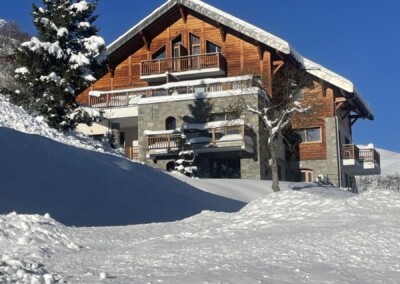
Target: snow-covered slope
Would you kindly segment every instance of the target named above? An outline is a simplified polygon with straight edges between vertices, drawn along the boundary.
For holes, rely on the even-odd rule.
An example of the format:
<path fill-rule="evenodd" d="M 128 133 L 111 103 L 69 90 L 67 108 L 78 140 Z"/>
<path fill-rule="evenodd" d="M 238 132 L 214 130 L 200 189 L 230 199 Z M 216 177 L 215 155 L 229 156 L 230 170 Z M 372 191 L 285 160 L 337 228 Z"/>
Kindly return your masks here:
<path fill-rule="evenodd" d="M 45 216 L 3 215 L 0 224 L 0 248 L 2 260 L 0 267 L 0 279 L 40 279 L 35 283 L 45 283 L 45 279 L 56 281 L 66 280 L 70 283 L 143 283 L 380 283 L 397 283 L 400 278 L 400 247 L 398 243 L 400 236 L 400 193 L 373 189 L 358 196 L 338 189 L 314 187 L 300 191 L 284 191 L 257 199 L 237 213 L 205 212 L 179 222 L 119 227 L 75 228 L 66 227 Z"/>
<path fill-rule="evenodd" d="M 384 175 L 396 175 L 396 174 L 400 175 L 400 153 L 398 153 L 382 149 L 378 149 L 379 154 L 380 152 L 381 168 L 381 174 Z"/>
<path fill-rule="evenodd" d="M 42 214 L 49 213 L 52 217 L 66 225 L 82 226 L 135 224 L 179 220 L 207 210 L 236 211 L 243 207 L 244 203 L 204 192 L 178 180 L 160 171 L 115 155 L 97 152 L 103 150 L 100 145 L 89 139 L 72 135 L 68 137 L 50 129 L 44 124 L 34 119 L 21 110 L 0 99 L 0 191 L 0 214 L 12 212 L 32 214 Z"/>

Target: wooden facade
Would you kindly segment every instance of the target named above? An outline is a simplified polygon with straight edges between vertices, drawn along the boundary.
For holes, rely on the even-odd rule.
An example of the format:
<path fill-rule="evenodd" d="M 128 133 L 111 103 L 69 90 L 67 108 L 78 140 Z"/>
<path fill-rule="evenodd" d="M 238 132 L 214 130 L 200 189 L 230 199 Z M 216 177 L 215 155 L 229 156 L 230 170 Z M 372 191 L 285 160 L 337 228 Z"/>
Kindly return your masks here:
<path fill-rule="evenodd" d="M 151 60 L 153 55 L 165 46 L 167 58 L 172 58 L 173 47 L 172 42 L 176 37 L 181 36 L 183 49 L 184 48 L 190 56 L 190 35 L 194 35 L 200 38 L 200 51 L 202 55 L 207 53 L 206 46 L 208 41 L 222 48 L 221 53 L 226 62 L 226 76 L 229 77 L 250 74 L 261 76 L 271 76 L 273 67 L 273 60 L 279 61 L 283 60 L 276 53 L 268 47 L 247 38 L 239 35 L 235 32 L 230 33 L 228 28 L 222 29 L 215 21 L 214 23 L 198 18 L 194 15 L 188 14 L 186 20 L 180 18 L 170 26 L 166 26 L 165 29 L 153 38 L 144 35 L 139 48 L 138 45 L 133 46 L 130 54 L 120 62 L 110 62 L 109 71 L 97 81 L 88 89 L 79 96 L 78 100 L 82 103 L 88 103 L 87 95 L 89 91 L 107 91 L 148 86 L 154 84 L 141 80 L 141 62 Z M 264 78 L 262 82 L 270 82 L 270 78 Z M 271 87 L 266 84 L 265 88 L 271 92 Z M 110 61 L 113 61 L 112 55 Z"/>

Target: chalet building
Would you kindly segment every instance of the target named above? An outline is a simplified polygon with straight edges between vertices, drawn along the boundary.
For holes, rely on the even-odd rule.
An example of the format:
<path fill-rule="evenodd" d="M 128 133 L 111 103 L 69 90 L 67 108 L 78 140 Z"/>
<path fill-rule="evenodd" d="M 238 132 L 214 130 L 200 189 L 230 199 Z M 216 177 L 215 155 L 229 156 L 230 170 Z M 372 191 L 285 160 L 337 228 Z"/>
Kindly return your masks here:
<path fill-rule="evenodd" d="M 199 0 L 169 0 L 109 45 L 108 50 L 109 59 L 107 72 L 78 98 L 81 103 L 104 110 L 107 120 L 89 127 L 81 125 L 80 130 L 94 137 L 102 137 L 111 129 L 116 135 L 116 142 L 123 146 L 128 157 L 164 169 L 172 169 L 182 147 L 194 151 L 198 177 L 214 178 L 269 179 L 272 175 L 266 164 L 268 153 L 265 142 L 268 138 L 257 115 L 249 112 L 237 112 L 238 102 L 259 106 L 260 101 L 275 96 L 271 80 L 288 66 L 308 74 L 313 83 L 303 89 L 301 103 L 312 108 L 311 114 L 298 114 L 293 118 L 291 128 L 302 138 L 294 159 L 283 150 L 279 162 L 281 180 L 296 181 L 311 181 L 323 177 L 340 186 L 348 186 L 355 175 L 376 174 L 380 172 L 379 155 L 372 146 L 359 149 L 352 140 L 352 127 L 358 119 L 375 119 L 368 104 L 356 90 L 352 82 L 300 55 L 284 40 Z M 182 143 L 182 133 L 186 138 L 186 144 Z"/>

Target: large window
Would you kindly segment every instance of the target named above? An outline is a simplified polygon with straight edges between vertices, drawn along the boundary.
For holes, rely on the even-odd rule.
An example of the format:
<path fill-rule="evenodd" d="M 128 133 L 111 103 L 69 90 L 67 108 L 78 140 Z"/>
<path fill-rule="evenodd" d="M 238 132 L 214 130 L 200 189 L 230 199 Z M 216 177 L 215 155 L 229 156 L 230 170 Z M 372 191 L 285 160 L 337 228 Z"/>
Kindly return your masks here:
<path fill-rule="evenodd" d="M 320 126 L 315 128 L 298 129 L 297 128 L 296 133 L 300 135 L 301 141 L 302 143 L 313 142 L 320 142 L 322 141 L 321 136 L 321 130 Z"/>
<path fill-rule="evenodd" d="M 209 41 L 206 41 L 206 53 L 221 53 L 221 47 Z"/>
<path fill-rule="evenodd" d="M 241 177 L 240 163 L 240 159 L 214 159 L 216 160 L 211 160 L 211 177 L 214 178 L 223 178 L 240 179 Z"/>

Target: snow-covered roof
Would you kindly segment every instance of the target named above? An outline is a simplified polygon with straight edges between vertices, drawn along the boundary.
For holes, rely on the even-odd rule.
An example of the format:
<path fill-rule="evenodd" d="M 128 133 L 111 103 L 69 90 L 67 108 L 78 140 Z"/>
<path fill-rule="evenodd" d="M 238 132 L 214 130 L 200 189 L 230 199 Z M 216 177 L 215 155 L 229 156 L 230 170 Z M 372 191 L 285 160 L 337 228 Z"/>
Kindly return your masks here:
<path fill-rule="evenodd" d="M 178 5 L 184 6 L 219 23 L 275 49 L 283 53 L 291 56 L 304 67 L 307 72 L 345 91 L 353 94 L 366 113 L 368 118 L 373 118 L 372 112 L 367 102 L 362 98 L 361 94 L 357 92 L 353 83 L 347 79 L 320 65 L 306 58 L 299 53 L 286 41 L 264 30 L 225 12 L 199 0 L 169 0 L 155 10 L 149 15 L 113 42 L 107 48 L 110 55 L 133 37 L 142 31 L 160 17 L 175 6 Z"/>

